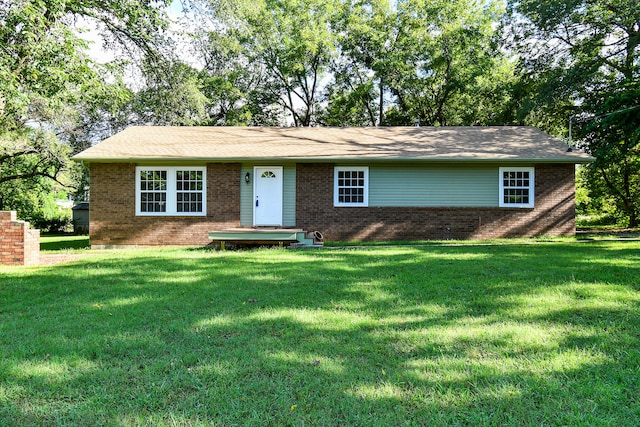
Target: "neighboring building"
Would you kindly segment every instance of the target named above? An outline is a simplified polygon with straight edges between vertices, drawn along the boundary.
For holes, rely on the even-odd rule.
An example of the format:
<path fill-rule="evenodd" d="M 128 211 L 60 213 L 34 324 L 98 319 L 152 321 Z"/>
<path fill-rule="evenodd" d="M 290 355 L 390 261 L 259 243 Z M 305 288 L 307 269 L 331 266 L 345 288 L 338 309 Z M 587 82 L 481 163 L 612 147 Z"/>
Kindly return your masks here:
<path fill-rule="evenodd" d="M 88 234 L 90 226 L 90 209 L 89 202 L 80 202 L 72 207 L 72 217 L 74 234 Z"/>
<path fill-rule="evenodd" d="M 530 127 L 424 127 L 322 128 L 198 127 L 131 127 L 73 157 L 90 166 L 90 238 L 93 247 L 128 245 L 207 245 L 209 231 L 240 228 L 283 227 L 322 232 L 326 240 L 399 240 L 493 238 L 575 234 L 575 164 L 593 161 L 589 155 L 571 150 L 563 141 Z"/>

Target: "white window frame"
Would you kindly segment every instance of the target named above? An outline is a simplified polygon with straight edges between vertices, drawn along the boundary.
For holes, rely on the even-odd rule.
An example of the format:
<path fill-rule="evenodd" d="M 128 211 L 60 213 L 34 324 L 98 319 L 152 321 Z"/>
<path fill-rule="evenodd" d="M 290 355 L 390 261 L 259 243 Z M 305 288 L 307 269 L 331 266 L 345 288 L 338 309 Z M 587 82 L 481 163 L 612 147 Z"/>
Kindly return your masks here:
<path fill-rule="evenodd" d="M 206 216 L 207 210 L 206 202 L 207 188 L 206 178 L 207 174 L 206 167 L 182 166 L 137 166 L 135 182 L 136 184 L 135 208 L 136 216 Z M 140 176 L 142 171 L 165 171 L 167 175 L 166 196 L 166 212 L 145 212 L 141 211 L 141 181 Z M 202 172 L 202 212 L 178 212 L 177 207 L 177 171 L 190 171 Z"/>
<path fill-rule="evenodd" d="M 368 197 L 369 189 L 369 166 L 334 166 L 334 207 L 368 207 L 369 201 Z M 348 172 L 346 171 L 364 172 L 363 198 L 363 202 L 340 202 L 339 197 L 339 172 Z"/>
<path fill-rule="evenodd" d="M 535 167 L 499 167 L 499 207 L 510 208 L 533 208 L 535 204 Z M 505 187 L 504 183 L 503 174 L 506 172 L 529 172 L 529 186 L 509 186 Z M 509 203 L 504 201 L 505 190 L 509 189 L 527 189 L 529 194 L 529 203 Z"/>

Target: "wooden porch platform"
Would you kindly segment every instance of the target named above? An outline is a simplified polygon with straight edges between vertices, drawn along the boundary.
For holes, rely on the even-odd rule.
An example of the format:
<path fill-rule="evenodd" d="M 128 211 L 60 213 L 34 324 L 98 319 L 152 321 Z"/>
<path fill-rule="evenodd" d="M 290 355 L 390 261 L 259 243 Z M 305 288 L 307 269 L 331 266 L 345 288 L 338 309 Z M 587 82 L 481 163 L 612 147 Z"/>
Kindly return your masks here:
<path fill-rule="evenodd" d="M 209 239 L 213 242 L 220 242 L 221 248 L 224 251 L 226 242 L 230 242 L 248 244 L 277 244 L 282 247 L 285 243 L 292 245 L 300 246 L 304 247 L 322 246 L 321 239 L 321 235 L 307 237 L 307 231 L 300 229 L 276 228 L 243 228 L 239 229 L 231 229 L 216 231 L 212 231 L 208 233 Z"/>

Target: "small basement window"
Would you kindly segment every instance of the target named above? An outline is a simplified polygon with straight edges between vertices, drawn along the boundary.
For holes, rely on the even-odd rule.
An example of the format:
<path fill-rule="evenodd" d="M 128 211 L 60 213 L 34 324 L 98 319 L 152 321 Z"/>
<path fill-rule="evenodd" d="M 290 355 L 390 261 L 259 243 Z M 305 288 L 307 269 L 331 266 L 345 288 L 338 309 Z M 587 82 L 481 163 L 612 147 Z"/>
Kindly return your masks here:
<path fill-rule="evenodd" d="M 337 166 L 334 170 L 334 206 L 339 207 L 364 207 L 368 206 L 368 177 L 369 167 L 353 167 Z"/>
<path fill-rule="evenodd" d="M 201 216 L 206 215 L 206 167 L 136 167 L 136 216 L 162 216 L 166 215 L 181 216 Z"/>
<path fill-rule="evenodd" d="M 500 177 L 500 198 L 499 207 L 534 208 L 534 186 L 535 182 L 534 175 L 534 168 L 530 167 L 524 168 L 511 168 L 503 167 L 499 169 Z"/>

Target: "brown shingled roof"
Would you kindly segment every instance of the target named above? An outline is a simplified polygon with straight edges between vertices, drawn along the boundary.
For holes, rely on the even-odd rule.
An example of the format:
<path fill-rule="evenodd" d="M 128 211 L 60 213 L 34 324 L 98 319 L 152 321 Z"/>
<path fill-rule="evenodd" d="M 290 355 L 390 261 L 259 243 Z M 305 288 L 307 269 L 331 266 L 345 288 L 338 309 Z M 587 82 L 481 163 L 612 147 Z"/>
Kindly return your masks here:
<path fill-rule="evenodd" d="M 581 152 L 567 152 L 568 147 L 563 141 L 531 127 L 375 127 L 341 128 L 313 127 L 299 128 L 249 127 L 170 127 L 140 126 L 127 129 L 76 155 L 75 160 L 91 162 L 178 161 L 196 160 L 201 161 L 284 160 L 306 161 L 365 160 L 468 161 L 537 161 L 571 163 L 590 162 L 593 158 Z"/>

